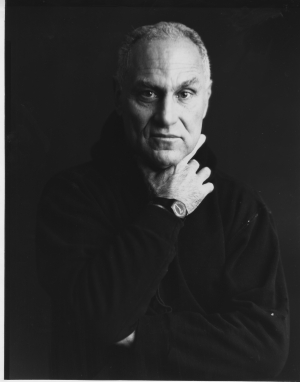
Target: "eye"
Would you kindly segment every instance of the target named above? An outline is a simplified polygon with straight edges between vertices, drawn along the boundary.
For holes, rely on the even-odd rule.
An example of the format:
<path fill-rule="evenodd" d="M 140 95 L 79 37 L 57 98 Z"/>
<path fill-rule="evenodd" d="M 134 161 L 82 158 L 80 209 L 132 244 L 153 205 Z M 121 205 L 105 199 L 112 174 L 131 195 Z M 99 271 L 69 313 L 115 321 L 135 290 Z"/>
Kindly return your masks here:
<path fill-rule="evenodd" d="M 177 97 L 180 99 L 185 100 L 189 99 L 192 95 L 192 93 L 187 91 L 182 91 L 178 93 Z"/>
<path fill-rule="evenodd" d="M 141 91 L 140 95 L 143 99 L 150 100 L 157 98 L 157 96 L 155 92 L 151 90 L 143 90 L 145 91 Z"/>

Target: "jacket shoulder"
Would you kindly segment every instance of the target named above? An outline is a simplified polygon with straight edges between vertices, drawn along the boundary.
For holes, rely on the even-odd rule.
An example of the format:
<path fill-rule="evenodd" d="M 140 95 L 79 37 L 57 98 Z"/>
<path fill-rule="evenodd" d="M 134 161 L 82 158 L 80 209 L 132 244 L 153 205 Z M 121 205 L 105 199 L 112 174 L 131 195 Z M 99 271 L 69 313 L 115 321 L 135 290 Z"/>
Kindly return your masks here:
<path fill-rule="evenodd" d="M 92 161 L 90 161 L 61 171 L 56 174 L 48 181 L 44 187 L 41 198 L 42 202 L 50 198 L 50 199 L 63 200 L 77 198 L 94 200 L 99 203 L 99 199 L 105 192 L 109 192 L 108 185 L 104 178 Z"/>

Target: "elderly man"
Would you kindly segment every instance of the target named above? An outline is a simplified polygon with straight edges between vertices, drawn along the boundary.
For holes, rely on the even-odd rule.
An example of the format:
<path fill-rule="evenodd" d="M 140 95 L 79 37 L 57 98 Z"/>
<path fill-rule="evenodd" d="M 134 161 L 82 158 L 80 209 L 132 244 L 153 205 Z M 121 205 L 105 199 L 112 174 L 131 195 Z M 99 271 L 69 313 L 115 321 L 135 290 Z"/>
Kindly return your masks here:
<path fill-rule="evenodd" d="M 198 34 L 182 24 L 161 22 L 155 25 L 138 28 L 129 34 L 119 52 L 119 65 L 115 85 L 116 110 L 106 122 L 100 142 L 92 149 L 92 161 L 59 174 L 47 184 L 39 208 L 37 242 L 38 268 L 41 282 L 52 298 L 53 306 L 52 362 L 52 378 L 155 379 L 207 380 L 212 379 L 262 379 L 275 377 L 283 367 L 288 351 L 288 299 L 275 230 L 270 211 L 255 192 L 216 169 L 216 161 L 201 132 L 211 93 L 210 67 L 206 50 Z"/>

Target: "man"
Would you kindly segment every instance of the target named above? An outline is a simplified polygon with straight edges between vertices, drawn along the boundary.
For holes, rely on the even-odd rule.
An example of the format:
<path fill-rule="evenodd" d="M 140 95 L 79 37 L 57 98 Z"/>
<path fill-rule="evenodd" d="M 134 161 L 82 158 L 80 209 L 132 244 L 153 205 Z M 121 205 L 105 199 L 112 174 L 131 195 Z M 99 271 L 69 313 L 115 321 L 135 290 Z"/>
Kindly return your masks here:
<path fill-rule="evenodd" d="M 215 157 L 204 142 L 205 138 L 201 133 L 203 119 L 207 112 L 211 89 L 209 62 L 206 50 L 198 34 L 182 24 L 162 22 L 153 26 L 141 27 L 129 34 L 119 53 L 119 66 L 115 85 L 116 108 L 104 127 L 101 140 L 92 150 L 92 161 L 59 174 L 46 187 L 39 208 L 37 243 L 38 265 L 40 280 L 51 296 L 53 304 L 52 378 L 155 379 L 205 380 L 212 379 L 253 379 L 274 378 L 283 367 L 288 351 L 288 298 L 279 253 L 276 233 L 270 212 L 256 193 L 217 170 Z"/>

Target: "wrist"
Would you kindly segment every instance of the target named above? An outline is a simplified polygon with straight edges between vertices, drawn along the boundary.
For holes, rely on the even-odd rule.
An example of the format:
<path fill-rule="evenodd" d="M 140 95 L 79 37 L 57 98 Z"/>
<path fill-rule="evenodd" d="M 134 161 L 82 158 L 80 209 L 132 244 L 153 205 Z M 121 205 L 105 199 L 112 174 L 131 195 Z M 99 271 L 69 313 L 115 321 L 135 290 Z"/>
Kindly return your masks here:
<path fill-rule="evenodd" d="M 184 220 L 188 213 L 187 209 L 184 203 L 178 200 L 160 197 L 155 197 L 151 200 L 151 204 L 152 204 L 156 205 L 165 209 L 177 217 Z"/>

